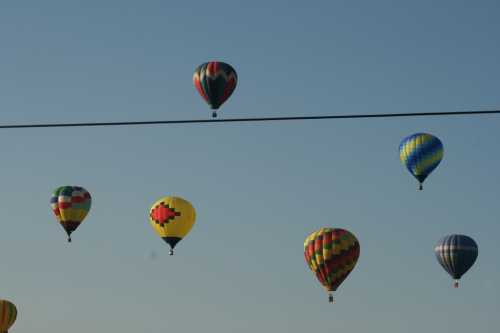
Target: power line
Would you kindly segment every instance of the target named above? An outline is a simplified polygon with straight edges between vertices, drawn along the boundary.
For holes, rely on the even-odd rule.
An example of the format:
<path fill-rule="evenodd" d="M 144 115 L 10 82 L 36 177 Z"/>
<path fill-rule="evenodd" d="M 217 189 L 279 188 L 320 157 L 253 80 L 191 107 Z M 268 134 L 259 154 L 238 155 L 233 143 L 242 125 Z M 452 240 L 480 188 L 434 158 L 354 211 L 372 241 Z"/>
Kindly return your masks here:
<path fill-rule="evenodd" d="M 471 115 L 477 115 L 500 114 L 500 110 L 492 110 L 488 111 L 467 111 L 445 112 L 428 112 L 406 113 L 392 113 L 370 114 L 359 114 L 312 116 L 269 117 L 253 118 L 237 118 L 215 119 L 170 120 L 156 121 L 135 121 L 113 122 L 93 122 L 71 123 L 56 123 L 34 124 L 0 125 L 0 129 L 38 128 L 71 127 L 100 127 L 123 126 L 150 125 L 173 124 L 191 124 L 241 122 L 255 122 L 278 121 L 307 120 L 336 119 L 349 119 L 372 118 L 385 118 L 408 117 L 450 116 Z"/>

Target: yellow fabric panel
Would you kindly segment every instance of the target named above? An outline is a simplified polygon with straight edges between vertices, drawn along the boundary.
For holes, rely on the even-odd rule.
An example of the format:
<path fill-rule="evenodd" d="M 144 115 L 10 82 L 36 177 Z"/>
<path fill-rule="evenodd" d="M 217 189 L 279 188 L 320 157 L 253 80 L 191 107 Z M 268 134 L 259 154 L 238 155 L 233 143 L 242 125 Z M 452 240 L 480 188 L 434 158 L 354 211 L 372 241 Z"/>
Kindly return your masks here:
<path fill-rule="evenodd" d="M 61 209 L 60 212 L 61 216 L 60 220 L 63 221 L 71 221 L 82 222 L 86 216 L 88 212 L 87 210 L 81 209 L 72 208 L 68 208 L 66 209 Z"/>
<path fill-rule="evenodd" d="M 150 209 L 150 215 L 154 208 L 162 203 L 173 209 L 181 215 L 176 217 L 171 221 L 162 225 L 158 224 L 150 217 L 149 219 L 152 226 L 156 233 L 161 237 L 175 237 L 184 238 L 189 232 L 195 223 L 196 217 L 196 213 L 194 207 L 186 200 L 179 197 L 167 196 L 155 202 Z"/>
<path fill-rule="evenodd" d="M 330 258 L 332 256 L 333 252 L 331 249 L 328 249 L 324 248 L 323 251 L 323 257 L 326 258 Z"/>
<path fill-rule="evenodd" d="M 304 242 L 304 247 L 305 249 L 312 240 L 313 242 L 315 238 L 318 233 L 322 232 L 323 228 L 321 229 L 313 232 L 308 236 Z"/>
<path fill-rule="evenodd" d="M 75 214 L 78 221 L 83 221 L 89 212 L 84 209 L 75 209 Z"/>

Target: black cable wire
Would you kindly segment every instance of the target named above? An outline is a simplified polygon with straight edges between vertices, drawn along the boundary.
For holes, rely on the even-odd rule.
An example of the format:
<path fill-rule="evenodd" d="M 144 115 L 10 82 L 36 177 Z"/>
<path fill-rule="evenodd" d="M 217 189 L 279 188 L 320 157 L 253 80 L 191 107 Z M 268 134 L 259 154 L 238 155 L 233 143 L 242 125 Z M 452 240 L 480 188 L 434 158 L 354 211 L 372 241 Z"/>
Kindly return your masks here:
<path fill-rule="evenodd" d="M 376 118 L 414 117 L 435 116 L 445 116 L 476 115 L 500 114 L 500 110 L 492 110 L 488 111 L 467 111 L 445 112 L 396 113 L 368 114 L 363 114 L 313 116 L 300 116 L 278 117 L 248 118 L 205 119 L 179 120 L 149 121 L 136 121 L 114 122 L 94 122 L 72 123 L 57 123 L 35 124 L 0 125 L 0 129 L 36 128 L 71 127 L 98 127 L 123 126 L 146 125 L 175 124 L 190 124 L 213 123 L 240 122 L 255 122 L 276 121 L 299 120 L 341 119 Z"/>

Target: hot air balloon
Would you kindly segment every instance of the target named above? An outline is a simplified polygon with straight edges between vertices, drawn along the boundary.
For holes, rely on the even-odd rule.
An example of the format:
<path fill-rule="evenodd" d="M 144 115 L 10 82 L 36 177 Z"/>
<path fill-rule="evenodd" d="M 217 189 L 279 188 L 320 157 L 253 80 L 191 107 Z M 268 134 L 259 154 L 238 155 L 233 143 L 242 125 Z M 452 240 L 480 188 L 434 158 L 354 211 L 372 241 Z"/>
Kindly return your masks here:
<path fill-rule="evenodd" d="M 9 301 L 7 300 L 0 300 L 0 333 L 7 333 L 10 328 L 14 323 L 16 321 L 17 315 L 17 310 L 15 305 Z"/>
<path fill-rule="evenodd" d="M 430 134 L 424 133 L 417 133 L 404 138 L 402 141 L 399 148 L 401 161 L 415 178 L 419 181 L 419 189 L 422 190 L 424 181 L 429 175 L 439 164 L 443 158 L 444 150 L 441 141 L 436 137 Z"/>
<path fill-rule="evenodd" d="M 348 276 L 355 266 L 360 254 L 360 246 L 358 241 L 354 235 L 348 231 L 343 229 L 324 227 L 310 234 L 306 239 L 304 243 L 304 254 L 306 262 L 317 278 L 329 294 L 329 301 L 333 303 L 333 293 Z"/>
<path fill-rule="evenodd" d="M 231 65 L 223 62 L 214 61 L 203 64 L 197 67 L 193 76 L 193 81 L 196 89 L 214 111 L 212 115 L 213 117 L 217 116 L 216 110 L 228 99 L 236 88 L 237 80 L 237 74 Z"/>
<path fill-rule="evenodd" d="M 50 201 L 52 209 L 56 217 L 68 235 L 68 242 L 71 242 L 71 233 L 75 231 L 85 218 L 90 210 L 91 204 L 91 197 L 89 192 L 82 187 L 76 186 L 61 186 L 54 191 Z"/>
<path fill-rule="evenodd" d="M 477 259 L 478 253 L 478 248 L 476 242 L 471 237 L 464 235 L 454 234 L 443 237 L 437 244 L 434 250 L 438 261 L 440 264 L 451 276 L 455 280 L 454 287 L 457 288 L 459 284 L 459 279 L 470 269 Z"/>
<path fill-rule="evenodd" d="M 164 241 L 170 245 L 170 255 L 173 255 L 176 244 L 188 234 L 195 222 L 196 216 L 195 210 L 189 202 L 179 197 L 171 196 L 167 196 L 155 202 L 150 209 L 149 220 L 154 230 Z"/>

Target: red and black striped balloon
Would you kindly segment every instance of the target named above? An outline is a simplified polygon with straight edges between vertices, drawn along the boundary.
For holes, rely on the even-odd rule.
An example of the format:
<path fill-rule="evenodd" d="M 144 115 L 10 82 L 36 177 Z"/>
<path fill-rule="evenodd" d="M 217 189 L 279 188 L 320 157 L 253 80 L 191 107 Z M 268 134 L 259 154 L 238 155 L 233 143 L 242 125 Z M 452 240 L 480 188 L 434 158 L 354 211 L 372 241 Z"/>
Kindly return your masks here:
<path fill-rule="evenodd" d="M 237 83 L 237 74 L 232 66 L 224 62 L 212 61 L 203 64 L 197 67 L 193 76 L 193 80 L 195 87 L 200 94 L 210 106 L 213 110 L 217 110 L 232 94 L 236 87 Z M 216 117 L 216 111 L 213 112 L 213 117 Z"/>

